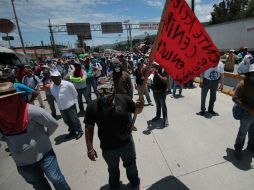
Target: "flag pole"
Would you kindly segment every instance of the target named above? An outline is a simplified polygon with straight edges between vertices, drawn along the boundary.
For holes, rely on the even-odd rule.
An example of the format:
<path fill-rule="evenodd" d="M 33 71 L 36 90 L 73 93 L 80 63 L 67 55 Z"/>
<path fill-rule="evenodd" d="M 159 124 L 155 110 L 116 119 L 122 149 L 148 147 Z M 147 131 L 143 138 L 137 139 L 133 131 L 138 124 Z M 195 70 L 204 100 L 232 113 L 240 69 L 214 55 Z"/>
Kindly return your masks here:
<path fill-rule="evenodd" d="M 141 88 L 139 96 L 138 101 L 142 101 L 144 100 L 143 96 L 147 83 L 148 78 L 150 74 L 150 69 L 154 61 L 154 57 L 156 52 L 156 50 L 158 46 L 159 39 L 159 35 L 161 32 L 163 28 L 165 19 L 166 18 L 166 14 L 170 4 L 170 0 L 166 0 L 162 14 L 158 30 L 156 37 L 154 42 L 150 53 L 149 58 L 148 64 L 145 71 L 145 76 L 144 81 Z M 136 109 L 132 120 L 131 127 L 131 132 L 133 128 L 138 114 L 137 109 Z"/>

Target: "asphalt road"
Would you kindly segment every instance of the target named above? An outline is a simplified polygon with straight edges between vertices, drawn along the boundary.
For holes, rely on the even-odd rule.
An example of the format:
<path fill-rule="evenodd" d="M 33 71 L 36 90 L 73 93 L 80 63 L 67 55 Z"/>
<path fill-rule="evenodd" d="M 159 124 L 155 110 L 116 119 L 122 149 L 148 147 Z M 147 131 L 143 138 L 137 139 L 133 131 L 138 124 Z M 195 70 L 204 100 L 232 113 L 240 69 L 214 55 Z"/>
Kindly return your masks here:
<path fill-rule="evenodd" d="M 141 185 L 143 189 L 156 190 L 252 190 L 254 186 L 253 154 L 244 149 L 244 160 L 238 161 L 233 158 L 233 146 L 239 126 L 239 122 L 233 119 L 231 110 L 233 105 L 231 97 L 218 92 L 215 110 L 220 116 L 211 117 L 209 114 L 204 117 L 196 115 L 200 108 L 200 88 L 184 90 L 183 93 L 184 97 L 176 99 L 167 96 L 167 104 L 169 120 L 169 127 L 165 128 L 161 127 L 161 121 L 154 123 L 148 121 L 155 116 L 155 106 L 147 106 L 138 117 L 135 125 L 139 130 L 133 133 L 137 155 L 137 163 L 141 180 Z M 64 141 L 63 137 L 67 132 L 67 128 L 62 119 L 58 119 L 59 127 L 55 133 L 51 138 L 54 149 L 58 158 L 58 161 L 64 175 L 73 190 L 108 190 L 107 182 L 108 178 L 106 165 L 102 157 L 97 135 L 95 136 L 94 143 L 98 154 L 98 158 L 96 162 L 90 161 L 86 155 L 85 136 L 78 140 Z M 0 140 L 0 190 L 30 190 L 33 188 L 25 182 L 18 174 L 14 163 L 9 153 L 5 151 L 6 144 Z M 123 189 L 130 189 L 128 183 L 124 168 L 121 163 L 120 167 Z M 84 117 L 80 117 L 81 123 Z M 47 103 L 46 109 L 49 110 Z"/>

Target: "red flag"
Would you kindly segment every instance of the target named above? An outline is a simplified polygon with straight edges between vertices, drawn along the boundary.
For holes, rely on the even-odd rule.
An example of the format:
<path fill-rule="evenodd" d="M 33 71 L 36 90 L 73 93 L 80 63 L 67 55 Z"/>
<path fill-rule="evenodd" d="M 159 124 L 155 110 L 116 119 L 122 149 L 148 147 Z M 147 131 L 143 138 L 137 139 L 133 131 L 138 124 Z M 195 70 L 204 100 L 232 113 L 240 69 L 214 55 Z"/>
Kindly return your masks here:
<path fill-rule="evenodd" d="M 165 18 L 160 22 L 164 22 L 163 27 L 161 33 L 158 33 L 157 41 L 158 45 L 155 54 L 154 58 L 156 62 L 160 64 L 173 79 L 179 84 L 183 84 L 189 81 L 203 72 L 209 68 L 217 65 L 219 61 L 220 55 L 219 51 L 202 25 L 189 7 L 185 0 L 171 0 L 168 10 L 166 10 Z"/>

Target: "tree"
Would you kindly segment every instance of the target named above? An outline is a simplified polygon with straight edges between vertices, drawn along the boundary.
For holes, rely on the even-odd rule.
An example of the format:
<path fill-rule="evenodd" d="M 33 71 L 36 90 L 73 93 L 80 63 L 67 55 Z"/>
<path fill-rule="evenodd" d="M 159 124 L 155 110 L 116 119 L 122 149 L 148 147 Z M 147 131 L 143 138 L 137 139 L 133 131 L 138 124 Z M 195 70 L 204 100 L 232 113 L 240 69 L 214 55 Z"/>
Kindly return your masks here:
<path fill-rule="evenodd" d="M 254 4 L 253 2 L 254 0 L 223 0 L 222 2 L 213 5 L 213 12 L 211 12 L 211 17 L 210 24 L 215 24 L 224 22 L 229 21 L 240 19 L 248 17 L 253 16 Z"/>
<path fill-rule="evenodd" d="M 250 0 L 249 5 L 246 11 L 245 12 L 245 17 L 253 17 L 254 15 L 254 0 Z"/>

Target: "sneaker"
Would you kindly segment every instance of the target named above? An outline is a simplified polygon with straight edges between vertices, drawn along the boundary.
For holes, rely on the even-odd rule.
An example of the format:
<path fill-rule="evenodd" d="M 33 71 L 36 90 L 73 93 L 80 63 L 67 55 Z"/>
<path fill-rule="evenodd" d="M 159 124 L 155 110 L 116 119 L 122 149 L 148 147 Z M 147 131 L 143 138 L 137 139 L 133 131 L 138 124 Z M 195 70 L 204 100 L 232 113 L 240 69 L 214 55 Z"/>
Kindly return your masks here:
<path fill-rule="evenodd" d="M 254 153 L 254 147 L 250 145 L 248 145 L 247 148 L 251 153 Z"/>
<path fill-rule="evenodd" d="M 76 134 L 72 132 L 70 133 L 63 138 L 68 139 L 74 137 Z"/>
<path fill-rule="evenodd" d="M 136 185 L 138 186 L 132 187 L 132 190 L 141 190 L 141 189 L 140 185 Z"/>
<path fill-rule="evenodd" d="M 171 90 L 169 90 L 165 93 L 169 94 L 172 94 Z"/>
<path fill-rule="evenodd" d="M 51 113 L 52 117 L 56 119 L 57 119 L 57 118 L 56 114 Z"/>
<path fill-rule="evenodd" d="M 150 106 L 154 106 L 154 105 L 151 101 L 149 104 Z"/>
<path fill-rule="evenodd" d="M 242 160 L 243 158 L 242 151 L 235 151 L 234 153 L 234 157 L 238 160 Z"/>
<path fill-rule="evenodd" d="M 205 115 L 205 111 L 201 111 L 195 114 L 198 115 L 204 116 Z"/>
<path fill-rule="evenodd" d="M 137 131 L 137 128 L 134 126 L 133 125 L 132 131 Z"/>
<path fill-rule="evenodd" d="M 76 140 L 80 139 L 83 135 L 84 134 L 82 130 L 80 133 L 79 131 L 77 135 L 76 136 Z"/>
<path fill-rule="evenodd" d="M 169 125 L 168 118 L 165 118 L 164 121 L 164 127 L 168 127 Z"/>
<path fill-rule="evenodd" d="M 172 98 L 176 98 L 176 95 L 172 94 L 174 95 L 169 96 Z"/>
<path fill-rule="evenodd" d="M 217 113 L 213 110 L 209 110 L 208 112 L 213 115 L 218 115 L 218 113 Z"/>
<path fill-rule="evenodd" d="M 77 113 L 78 116 L 82 116 L 85 115 L 85 111 L 81 111 Z"/>
<path fill-rule="evenodd" d="M 156 121 L 160 119 L 161 118 L 157 116 L 153 118 L 152 121 Z"/>

